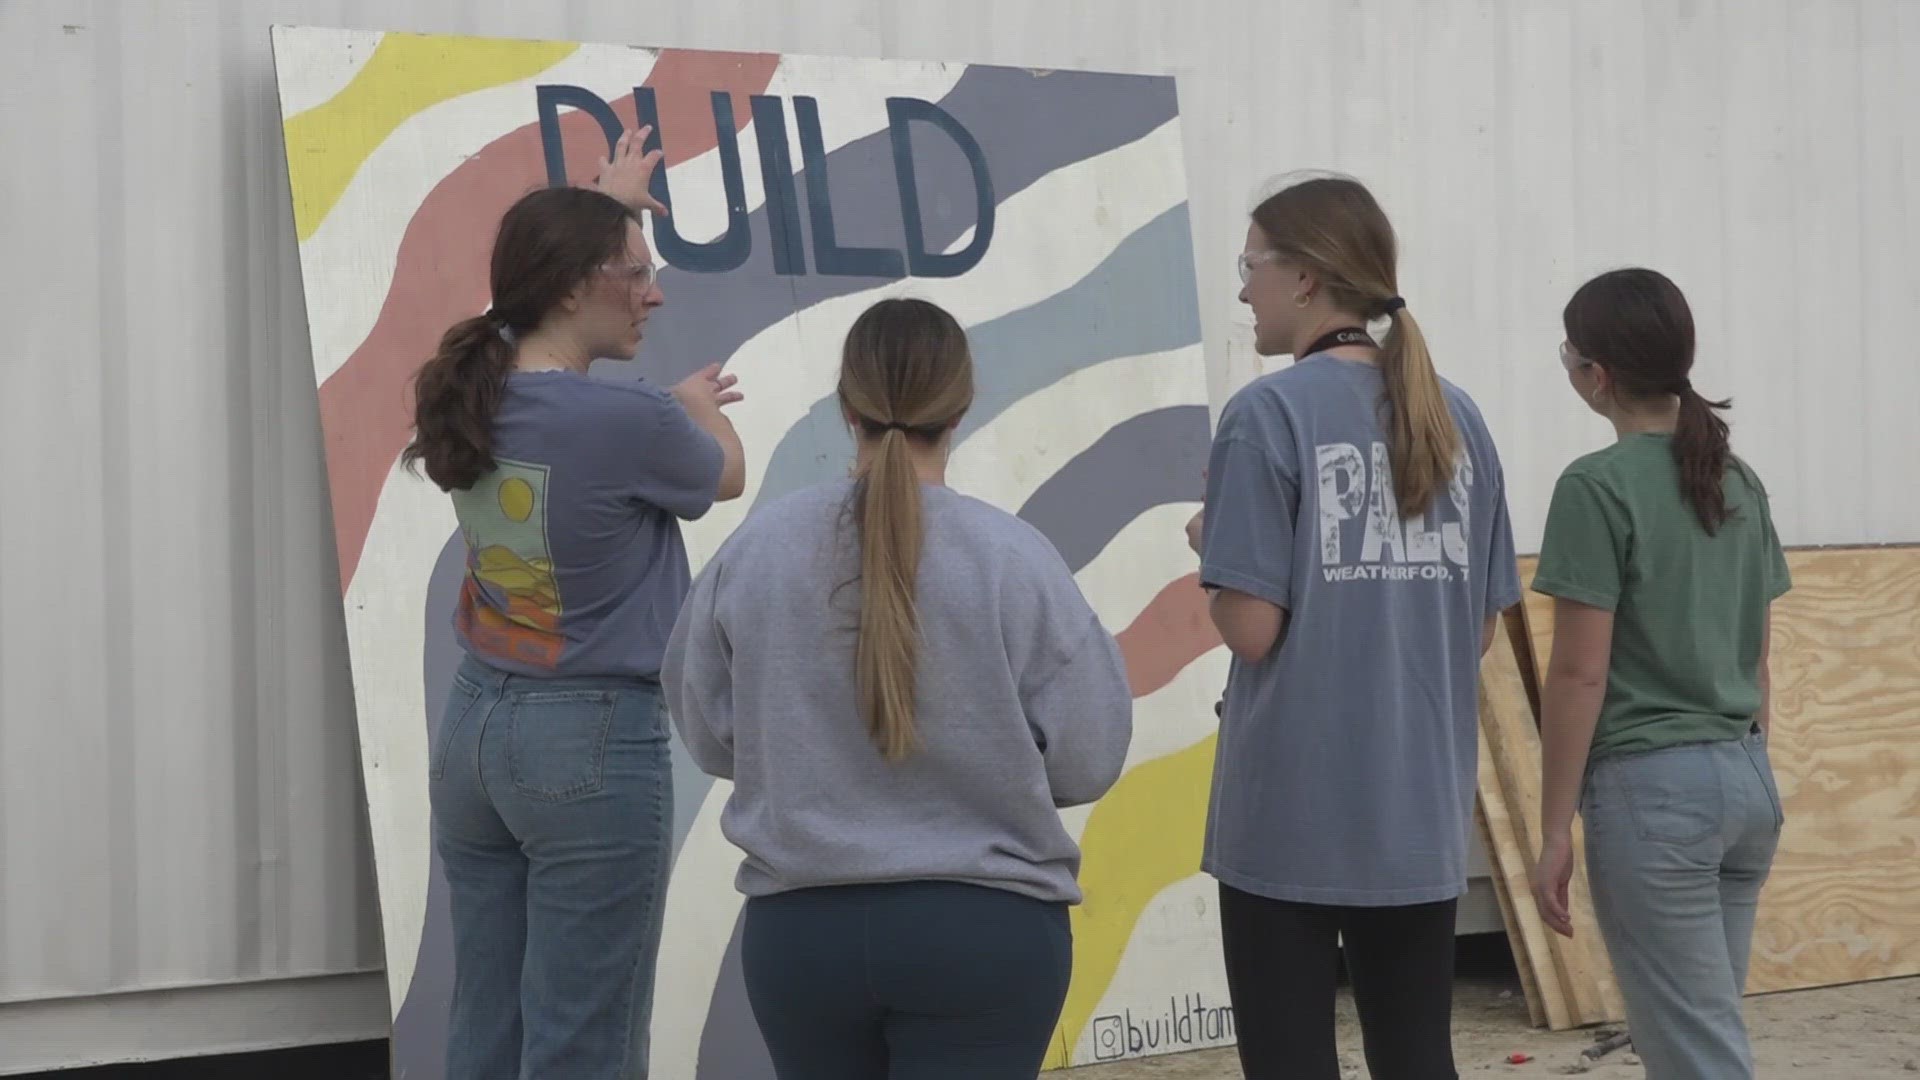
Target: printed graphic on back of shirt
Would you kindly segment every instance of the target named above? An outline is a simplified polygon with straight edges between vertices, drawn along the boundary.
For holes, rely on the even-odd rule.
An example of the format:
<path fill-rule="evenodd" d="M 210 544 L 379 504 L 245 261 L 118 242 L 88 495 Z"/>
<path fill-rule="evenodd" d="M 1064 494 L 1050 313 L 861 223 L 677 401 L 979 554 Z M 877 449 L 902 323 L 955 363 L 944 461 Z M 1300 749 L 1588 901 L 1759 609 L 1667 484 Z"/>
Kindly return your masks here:
<path fill-rule="evenodd" d="M 450 493 L 468 549 L 468 571 L 457 610 L 457 627 L 478 651 L 527 664 L 550 668 L 559 664 L 565 640 L 560 626 L 562 611 L 547 528 L 549 468 L 500 459 L 495 470 L 467 490 Z"/>
<path fill-rule="evenodd" d="M 1453 475 L 1445 493 L 1437 493 L 1426 511 L 1403 521 L 1399 510 L 1387 444 L 1375 441 L 1364 454 L 1362 448 L 1346 441 L 1316 445 L 1319 524 L 1318 543 L 1322 578 L 1329 583 L 1364 581 L 1466 580 L 1469 573 L 1470 499 L 1474 468 L 1464 450 L 1457 457 Z"/>

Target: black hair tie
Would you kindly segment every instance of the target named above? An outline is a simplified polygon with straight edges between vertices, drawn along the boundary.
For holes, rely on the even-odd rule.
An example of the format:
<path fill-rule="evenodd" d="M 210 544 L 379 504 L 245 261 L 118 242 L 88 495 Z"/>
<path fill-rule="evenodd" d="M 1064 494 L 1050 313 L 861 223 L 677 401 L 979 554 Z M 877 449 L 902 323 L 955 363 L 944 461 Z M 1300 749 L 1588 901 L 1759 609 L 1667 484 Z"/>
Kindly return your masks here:
<path fill-rule="evenodd" d="M 1382 306 L 1383 314 L 1389 316 L 1403 309 L 1407 306 L 1405 300 L 1398 296 L 1394 296 L 1387 299 Z"/>

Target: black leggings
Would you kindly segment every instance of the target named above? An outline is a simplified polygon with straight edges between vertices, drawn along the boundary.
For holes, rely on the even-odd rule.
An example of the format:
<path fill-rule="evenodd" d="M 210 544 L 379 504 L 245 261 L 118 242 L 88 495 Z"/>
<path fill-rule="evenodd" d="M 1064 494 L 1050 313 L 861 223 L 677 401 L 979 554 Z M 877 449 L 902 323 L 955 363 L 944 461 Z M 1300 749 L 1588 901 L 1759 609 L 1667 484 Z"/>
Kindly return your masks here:
<path fill-rule="evenodd" d="M 1241 1062 L 1246 1080 L 1339 1080 L 1341 1073 L 1335 1038 L 1335 1004 L 1340 949 L 1343 944 L 1362 1029 L 1368 1068 L 1374 1080 L 1456 1080 L 1450 1025 L 1457 901 L 1383 908 L 1339 907 L 1292 903 L 1254 896 L 1223 885 L 1220 890 L 1223 943 Z"/>
<path fill-rule="evenodd" d="M 747 901 L 742 944 L 743 971 L 750 1003 L 780 1080 L 1031 1080 L 1039 1071 L 1059 1017 L 1071 976 L 1072 946 L 1068 908 L 991 888 L 929 882 L 801 890 Z"/>

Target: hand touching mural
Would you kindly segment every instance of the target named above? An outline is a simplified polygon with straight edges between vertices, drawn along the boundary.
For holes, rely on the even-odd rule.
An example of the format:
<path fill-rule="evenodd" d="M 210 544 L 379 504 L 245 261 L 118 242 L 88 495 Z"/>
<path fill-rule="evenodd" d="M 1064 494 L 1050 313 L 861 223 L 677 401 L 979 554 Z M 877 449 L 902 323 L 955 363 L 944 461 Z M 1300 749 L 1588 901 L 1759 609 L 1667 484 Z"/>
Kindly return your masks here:
<path fill-rule="evenodd" d="M 641 153 L 653 129 L 651 125 L 621 134 L 610 156 L 602 162 L 593 181 L 595 187 L 632 207 L 664 217 L 669 215 L 669 208 L 651 193 L 650 187 L 653 172 L 666 155 L 660 147 Z"/>

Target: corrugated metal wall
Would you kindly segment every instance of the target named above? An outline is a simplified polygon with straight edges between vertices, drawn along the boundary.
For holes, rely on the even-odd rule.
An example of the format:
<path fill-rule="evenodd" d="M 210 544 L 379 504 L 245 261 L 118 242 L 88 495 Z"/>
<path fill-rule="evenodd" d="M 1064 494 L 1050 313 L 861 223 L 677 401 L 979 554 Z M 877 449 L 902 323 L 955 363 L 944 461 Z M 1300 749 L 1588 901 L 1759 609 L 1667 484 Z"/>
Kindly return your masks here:
<path fill-rule="evenodd" d="M 380 963 L 371 870 L 360 814 L 345 644 L 330 560 L 314 409 L 264 29 L 243 28 L 242 5 L 177 9 L 155 4 L 12 3 L 0 8 L 5 99 L 7 347 L 0 391 L 0 453 L 13 494 L 0 514 L 0 921 L 0 998 L 37 998 L 369 968 Z"/>
<path fill-rule="evenodd" d="M 370 969 L 380 955 L 315 410 L 268 45 L 273 22 L 1179 73 L 1214 401 L 1255 372 L 1231 270 L 1250 200 L 1265 174 L 1312 165 L 1355 171 L 1376 188 L 1403 233 L 1403 289 L 1447 372 L 1479 398 L 1501 443 L 1522 547 L 1534 545 L 1552 479 L 1568 459 L 1607 437 L 1565 389 L 1555 358 L 1558 306 L 1588 273 L 1627 261 L 1666 268 L 1691 292 L 1701 327 L 1701 388 L 1735 396 L 1736 443 L 1770 482 L 1785 539 L 1797 543 L 1920 540 L 1920 502 L 1900 496 L 1920 445 L 1911 413 L 1920 385 L 1908 333 L 1919 304 L 1920 5 L 1904 0 L 1487 1 L 712 0 L 670 5 L 626 0 L 146 3 L 8 0 L 0 15 L 0 449 L 0 1001 Z"/>

